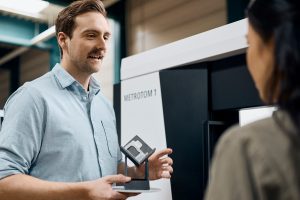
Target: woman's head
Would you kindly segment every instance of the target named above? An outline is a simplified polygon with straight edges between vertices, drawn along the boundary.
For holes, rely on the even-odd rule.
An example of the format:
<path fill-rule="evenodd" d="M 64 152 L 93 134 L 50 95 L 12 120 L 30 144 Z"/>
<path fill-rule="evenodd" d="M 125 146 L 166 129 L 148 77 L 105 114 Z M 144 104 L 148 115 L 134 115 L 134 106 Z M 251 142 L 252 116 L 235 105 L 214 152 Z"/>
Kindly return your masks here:
<path fill-rule="evenodd" d="M 274 90 L 273 88 L 271 89 L 270 86 L 274 69 L 275 62 L 274 55 L 274 42 L 273 37 L 265 41 L 250 23 L 248 26 L 247 43 L 248 41 L 247 60 L 248 68 L 258 90 L 261 98 L 264 102 L 268 102 L 269 94 L 270 90 Z M 273 94 L 275 93 L 270 93 Z"/>
<path fill-rule="evenodd" d="M 248 40 L 249 44 L 247 55 L 248 68 L 256 84 L 258 90 L 263 101 L 267 103 L 277 103 L 281 108 L 285 109 L 291 113 L 295 112 L 300 113 L 300 25 L 300 0 L 254 0 L 251 1 L 247 10 L 247 14 L 249 22 Z"/>

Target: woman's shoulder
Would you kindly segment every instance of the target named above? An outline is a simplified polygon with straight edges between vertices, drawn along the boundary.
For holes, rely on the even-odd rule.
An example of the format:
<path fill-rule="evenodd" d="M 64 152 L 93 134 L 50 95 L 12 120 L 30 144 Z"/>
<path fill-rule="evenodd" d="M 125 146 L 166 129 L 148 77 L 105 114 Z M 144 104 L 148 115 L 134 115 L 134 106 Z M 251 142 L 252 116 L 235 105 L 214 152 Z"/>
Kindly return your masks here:
<path fill-rule="evenodd" d="M 216 149 L 216 154 L 224 155 L 230 151 L 229 156 L 233 156 L 237 154 L 242 155 L 247 158 L 251 160 L 259 160 L 259 162 L 264 159 L 266 161 L 272 159 L 272 160 L 285 159 L 289 157 L 289 153 L 290 149 L 298 149 L 297 145 L 294 144 L 293 140 L 278 124 L 274 117 L 269 117 L 271 118 L 266 118 L 241 127 L 237 125 L 234 126 L 225 131 L 218 142 Z"/>
<path fill-rule="evenodd" d="M 299 136 L 290 132 L 295 130 L 292 125 L 291 121 L 288 115 L 287 115 L 282 112 L 278 112 L 274 113 L 272 117 L 266 118 L 241 127 L 237 126 L 237 125 L 230 128 L 224 133 L 218 142 L 216 149 L 218 153 L 223 155 L 227 152 L 232 152 L 230 153 L 233 157 L 233 154 L 240 154 L 246 157 L 251 160 L 257 160 L 258 163 L 267 162 L 271 163 L 272 162 L 280 163 L 284 160 L 289 160 L 291 156 L 291 151 L 300 156 L 299 150 L 300 148 Z M 276 120 L 276 115 L 280 117 L 280 121 Z"/>
<path fill-rule="evenodd" d="M 272 117 L 257 121 L 242 127 L 234 126 L 228 129 L 222 136 L 216 149 L 215 156 L 216 163 L 221 160 L 226 163 L 229 162 L 231 167 L 235 168 L 243 166 L 250 170 L 253 176 L 252 179 L 255 179 L 257 184 L 281 188 L 285 191 L 285 194 L 289 192 L 296 191 L 299 187 L 298 179 L 299 175 L 298 167 L 300 163 L 300 150 L 299 136 L 295 134 L 295 130 L 288 115 L 283 112 L 276 112 Z M 264 193 L 269 191 L 259 191 Z M 286 174 L 283 177 L 282 174 Z"/>

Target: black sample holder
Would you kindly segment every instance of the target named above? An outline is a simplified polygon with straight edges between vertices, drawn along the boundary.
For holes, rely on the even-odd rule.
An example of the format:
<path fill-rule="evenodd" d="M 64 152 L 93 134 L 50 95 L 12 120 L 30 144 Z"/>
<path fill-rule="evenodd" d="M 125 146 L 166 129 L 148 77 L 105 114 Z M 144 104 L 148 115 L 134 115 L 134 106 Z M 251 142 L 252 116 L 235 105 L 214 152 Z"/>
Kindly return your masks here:
<path fill-rule="evenodd" d="M 143 179 L 133 179 L 129 182 L 123 184 L 125 190 L 150 190 L 149 175 L 149 169 L 148 158 L 155 152 L 155 148 L 151 149 L 140 137 L 136 136 L 131 140 L 123 147 L 121 145 L 121 150 L 123 154 L 124 152 L 125 158 L 125 176 L 128 176 L 128 171 L 127 158 L 128 158 L 137 166 L 139 166 L 145 162 L 145 175 Z"/>

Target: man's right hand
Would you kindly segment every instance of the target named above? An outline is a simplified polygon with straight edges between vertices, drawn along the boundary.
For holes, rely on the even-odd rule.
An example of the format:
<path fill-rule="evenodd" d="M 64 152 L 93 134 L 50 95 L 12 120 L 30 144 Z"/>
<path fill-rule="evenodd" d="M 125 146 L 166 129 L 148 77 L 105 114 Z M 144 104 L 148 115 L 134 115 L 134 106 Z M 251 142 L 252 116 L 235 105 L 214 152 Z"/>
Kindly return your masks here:
<path fill-rule="evenodd" d="M 89 194 L 88 194 L 91 200 L 121 200 L 126 199 L 131 196 L 135 196 L 138 194 L 125 193 L 121 193 L 113 190 L 112 188 L 112 184 L 117 183 L 125 183 L 131 180 L 131 178 L 120 174 L 119 175 L 115 175 L 107 176 L 97 180 L 93 181 L 86 182 L 88 191 Z"/>
<path fill-rule="evenodd" d="M 22 174 L 15 174 L 17 175 L 12 175 L 0 180 L 0 199 L 11 200 L 41 200 L 39 199 L 48 200 L 75 200 L 73 199 L 82 200 L 120 200 L 127 199 L 128 197 L 137 195 L 138 194 L 126 193 L 122 193 L 112 190 L 112 183 L 126 183 L 132 179 L 123 175 L 117 175 L 107 176 L 96 180 L 83 182 L 73 182 L 68 183 L 64 182 L 54 182 L 46 181 L 30 176 Z"/>

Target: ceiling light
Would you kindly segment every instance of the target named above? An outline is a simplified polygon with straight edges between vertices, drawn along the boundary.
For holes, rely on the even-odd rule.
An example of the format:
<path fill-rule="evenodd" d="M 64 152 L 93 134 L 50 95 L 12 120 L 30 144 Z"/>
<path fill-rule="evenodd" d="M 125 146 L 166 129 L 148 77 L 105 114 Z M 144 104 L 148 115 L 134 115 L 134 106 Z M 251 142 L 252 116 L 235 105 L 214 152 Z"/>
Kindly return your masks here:
<path fill-rule="evenodd" d="M 36 14 L 40 12 L 46 8 L 49 4 L 49 2 L 41 0 L 0 0 L 0 9 L 3 8 L 1 7 L 9 9 L 14 10 L 21 12 Z"/>

